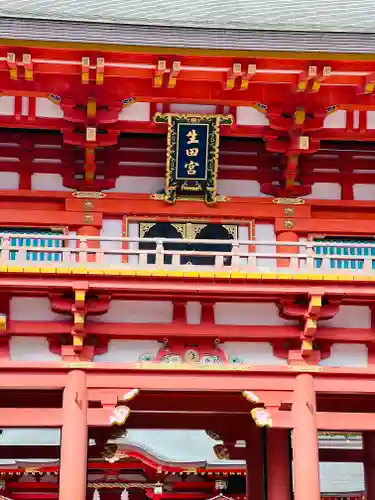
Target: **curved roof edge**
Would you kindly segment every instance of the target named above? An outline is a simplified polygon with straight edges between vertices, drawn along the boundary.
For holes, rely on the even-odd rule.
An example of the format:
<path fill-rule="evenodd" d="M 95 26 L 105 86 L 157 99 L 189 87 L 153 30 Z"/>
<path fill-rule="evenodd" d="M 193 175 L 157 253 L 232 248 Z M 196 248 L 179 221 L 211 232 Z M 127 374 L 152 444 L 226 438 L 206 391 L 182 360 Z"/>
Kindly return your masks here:
<path fill-rule="evenodd" d="M 163 26 L 141 26 L 133 24 L 118 24 L 62 21 L 0 17 L 0 31 L 2 39 L 8 39 L 30 41 L 117 45 L 185 49 L 198 49 L 238 51 L 318 52 L 350 54 L 364 54 L 374 56 L 375 34 L 369 33 L 337 33 L 297 31 L 264 31 L 205 28 L 182 28 Z"/>

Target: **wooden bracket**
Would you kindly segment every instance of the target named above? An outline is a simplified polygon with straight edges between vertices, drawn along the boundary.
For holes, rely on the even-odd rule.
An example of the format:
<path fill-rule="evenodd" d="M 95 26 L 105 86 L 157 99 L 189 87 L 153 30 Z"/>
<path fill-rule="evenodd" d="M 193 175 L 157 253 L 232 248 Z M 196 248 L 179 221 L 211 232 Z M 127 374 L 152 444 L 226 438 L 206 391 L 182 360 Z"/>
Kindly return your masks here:
<path fill-rule="evenodd" d="M 72 306 L 73 320 L 74 323 L 72 331 L 73 341 L 73 348 L 74 352 L 79 352 L 83 349 L 84 329 L 85 325 L 86 307 L 86 290 L 80 289 L 76 289 L 74 292 L 74 302 Z"/>
<path fill-rule="evenodd" d="M 153 81 L 153 86 L 156 88 L 161 88 L 163 83 L 163 78 L 167 68 L 166 67 L 166 61 L 164 60 L 158 60 L 156 69 L 155 69 Z"/>
<path fill-rule="evenodd" d="M 322 72 L 318 71 L 317 66 L 309 66 L 308 71 L 302 73 L 298 76 L 297 85 L 297 92 L 306 92 L 309 88 L 311 92 L 315 93 L 319 91 L 322 82 L 331 75 L 332 71 L 331 67 L 327 66 L 323 67 Z M 308 84 L 311 80 L 311 86 Z"/>
<path fill-rule="evenodd" d="M 177 80 L 177 76 L 179 75 L 181 68 L 181 62 L 179 61 L 174 61 L 172 67 L 172 69 L 169 76 L 168 84 L 168 88 L 175 88 Z"/>
<path fill-rule="evenodd" d="M 232 68 L 228 71 L 226 81 L 224 87 L 225 90 L 230 90 L 234 89 L 235 85 L 236 79 L 242 75 L 242 65 L 239 63 L 234 63 Z"/>
<path fill-rule="evenodd" d="M 242 74 L 240 89 L 241 90 L 247 90 L 249 85 L 249 81 L 255 76 L 256 72 L 256 65 L 254 64 L 249 64 L 246 72 Z"/>
<path fill-rule="evenodd" d="M 305 316 L 303 333 L 301 331 L 301 353 L 302 357 L 308 357 L 312 353 L 313 349 L 313 340 L 317 329 L 317 325 L 322 309 L 322 294 L 317 294 L 315 295 L 311 295 Z"/>
<path fill-rule="evenodd" d="M 25 79 L 28 81 L 32 81 L 33 79 L 33 65 L 32 58 L 31 54 L 23 54 L 23 56 L 22 63 L 25 69 Z"/>
<path fill-rule="evenodd" d="M 81 82 L 84 84 L 88 84 L 89 82 L 90 62 L 90 58 L 88 57 L 82 57 L 81 64 Z"/>
<path fill-rule="evenodd" d="M 9 69 L 10 79 L 15 80 L 19 79 L 18 78 L 18 73 L 17 68 L 16 57 L 15 53 L 7 53 L 7 57 L 6 61 Z"/>
<path fill-rule="evenodd" d="M 104 82 L 104 77 L 105 59 L 102 57 L 100 57 L 96 59 L 96 84 L 98 85 L 102 85 Z"/>

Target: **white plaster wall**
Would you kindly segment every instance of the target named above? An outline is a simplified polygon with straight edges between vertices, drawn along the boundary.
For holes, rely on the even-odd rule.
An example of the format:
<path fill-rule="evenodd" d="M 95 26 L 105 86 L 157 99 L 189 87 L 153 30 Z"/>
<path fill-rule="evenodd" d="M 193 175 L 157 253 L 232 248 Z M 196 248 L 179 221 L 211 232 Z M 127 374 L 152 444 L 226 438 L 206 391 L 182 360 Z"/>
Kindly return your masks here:
<path fill-rule="evenodd" d="M 224 352 L 229 362 L 235 364 L 240 363 L 254 365 L 266 365 L 270 366 L 275 365 L 283 365 L 287 364 L 287 360 L 281 359 L 273 355 L 273 349 L 271 343 L 261 342 L 225 342 L 219 346 Z"/>
<path fill-rule="evenodd" d="M 216 112 L 216 106 L 214 105 L 207 105 L 187 104 L 170 104 L 170 112 L 173 113 L 186 113 L 209 114 L 215 114 Z"/>
<path fill-rule="evenodd" d="M 90 320 L 95 322 L 126 323 L 172 323 L 173 307 L 172 302 L 168 301 L 131 301 L 111 300 L 109 307 L 108 312 L 100 316 L 90 316 Z"/>
<path fill-rule="evenodd" d="M 63 112 L 60 107 L 60 106 L 54 103 L 50 100 L 46 98 L 36 98 L 36 116 L 39 117 L 61 118 L 64 116 Z"/>
<path fill-rule="evenodd" d="M 33 190 L 37 190 L 62 191 L 73 191 L 73 189 L 68 188 L 63 185 L 63 178 L 61 174 L 55 173 L 34 173 L 31 177 L 31 185 Z"/>
<path fill-rule="evenodd" d="M 337 343 L 332 346 L 331 350 L 331 354 L 328 358 L 321 360 L 319 364 L 322 366 L 337 367 L 349 367 L 364 368 L 368 366 L 368 350 L 366 345 L 362 344 Z"/>
<path fill-rule="evenodd" d="M 353 129 L 358 129 L 359 127 L 359 121 L 360 115 L 358 110 L 354 110 L 353 113 Z"/>
<path fill-rule="evenodd" d="M 344 493 L 348 492 L 363 491 L 365 487 L 364 484 L 364 476 L 363 463 L 359 462 L 351 463 L 329 462 L 323 462 L 319 464 L 320 470 L 320 488 L 322 493 L 336 493 L 340 492 Z M 346 500 L 345 496 L 342 500 Z"/>
<path fill-rule="evenodd" d="M 190 324 L 199 324 L 201 321 L 201 306 L 200 302 L 187 302 L 186 307 L 186 315 L 187 323 Z"/>
<path fill-rule="evenodd" d="M 19 183 L 20 177 L 19 173 L 15 172 L 0 172 L 0 190 L 14 189 L 18 189 L 19 187 Z"/>
<path fill-rule="evenodd" d="M 268 196 L 260 192 L 260 183 L 256 181 L 248 180 L 226 179 L 218 179 L 218 193 L 223 196 L 240 197 L 266 197 Z"/>
<path fill-rule="evenodd" d="M 15 109 L 15 97 L 13 96 L 3 96 L 1 97 L 0 98 L 0 115 L 8 115 L 6 116 L 14 115 Z"/>
<path fill-rule="evenodd" d="M 273 224 L 255 223 L 255 240 L 261 241 L 268 242 L 276 241 L 276 236 Z M 258 258 L 257 261 L 257 267 L 262 270 L 270 269 L 271 270 L 276 268 L 276 258 Z M 276 246 L 271 245 L 267 245 L 262 246 L 256 245 L 256 252 L 259 252 L 267 254 L 276 252 Z"/>
<path fill-rule="evenodd" d="M 29 112 L 29 97 L 22 97 L 22 101 L 21 114 L 25 116 L 27 116 Z"/>
<path fill-rule="evenodd" d="M 339 200 L 341 199 L 341 188 L 340 184 L 334 183 L 321 183 L 317 182 L 312 185 L 312 190 L 311 194 L 305 196 L 304 198 L 309 199 Z"/>
<path fill-rule="evenodd" d="M 140 361 L 152 360 L 156 355 L 162 345 L 156 341 L 146 341 L 124 340 L 109 340 L 108 351 L 105 353 L 94 356 L 93 362 L 111 362 L 132 363 L 136 363 Z"/>
<path fill-rule="evenodd" d="M 276 304 L 268 303 L 231 303 L 221 302 L 215 304 L 215 324 L 234 325 L 293 325 L 291 321 L 284 319 L 279 316 L 279 311 Z"/>
<path fill-rule="evenodd" d="M 109 192 L 134 193 L 145 193 L 154 194 L 160 191 L 164 188 L 164 178 L 160 177 L 156 178 L 150 177 L 124 176 L 119 176 L 116 181 L 115 187 L 107 190 Z"/>
<path fill-rule="evenodd" d="M 269 125 L 269 120 L 266 115 L 262 113 L 253 107 L 249 107 L 239 106 L 236 110 L 236 123 L 239 125 L 252 125 L 265 126 Z"/>
<path fill-rule="evenodd" d="M 10 320 L 31 321 L 68 321 L 68 316 L 62 314 L 56 313 L 51 310 L 50 300 L 48 298 L 38 297 L 12 297 L 10 301 Z"/>
<path fill-rule="evenodd" d="M 367 111 L 367 129 L 375 129 L 375 111 Z"/>
<path fill-rule="evenodd" d="M 354 184 L 353 187 L 353 194 L 354 200 L 375 200 L 375 185 L 373 184 Z"/>
<path fill-rule="evenodd" d="M 45 362 L 50 361 L 52 362 L 57 361 L 61 361 L 61 357 L 58 355 L 50 352 L 48 342 L 46 338 L 38 337 L 28 337 L 11 337 L 9 347 L 10 360 L 17 361 L 38 361 Z"/>
<path fill-rule="evenodd" d="M 144 102 L 136 102 L 129 105 L 122 109 L 123 110 L 119 113 L 118 120 L 135 121 L 149 121 L 151 117 L 150 116 L 150 103 Z"/>
<path fill-rule="evenodd" d="M 122 219 L 103 219 L 102 226 L 100 233 L 100 237 L 122 237 Z M 104 263 L 108 265 L 118 265 L 122 263 L 122 258 L 121 254 L 104 254 Z M 101 241 L 101 247 L 104 251 L 107 250 L 122 250 L 122 241 Z"/>
<path fill-rule="evenodd" d="M 319 324 L 320 327 L 351 328 L 371 328 L 371 315 L 370 308 L 366 306 L 360 306 L 344 305 L 340 307 L 338 312 L 332 319 L 320 321 Z"/>
<path fill-rule="evenodd" d="M 342 110 L 339 110 L 327 116 L 324 121 L 324 128 L 345 128 L 346 124 L 346 111 Z"/>

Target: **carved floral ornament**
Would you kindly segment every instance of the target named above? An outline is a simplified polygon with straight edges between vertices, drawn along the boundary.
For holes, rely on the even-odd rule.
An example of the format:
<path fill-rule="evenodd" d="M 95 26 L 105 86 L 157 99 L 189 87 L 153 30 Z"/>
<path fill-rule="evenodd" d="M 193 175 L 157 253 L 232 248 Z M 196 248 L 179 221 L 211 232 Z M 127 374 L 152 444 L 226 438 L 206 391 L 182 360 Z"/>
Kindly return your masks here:
<path fill-rule="evenodd" d="M 112 411 L 109 420 L 110 425 L 115 425 L 120 426 L 124 425 L 130 414 L 130 408 L 124 405 L 120 405 L 115 407 Z M 140 389 L 132 389 L 123 395 L 122 401 L 126 402 L 131 401 L 134 397 L 138 395 Z"/>

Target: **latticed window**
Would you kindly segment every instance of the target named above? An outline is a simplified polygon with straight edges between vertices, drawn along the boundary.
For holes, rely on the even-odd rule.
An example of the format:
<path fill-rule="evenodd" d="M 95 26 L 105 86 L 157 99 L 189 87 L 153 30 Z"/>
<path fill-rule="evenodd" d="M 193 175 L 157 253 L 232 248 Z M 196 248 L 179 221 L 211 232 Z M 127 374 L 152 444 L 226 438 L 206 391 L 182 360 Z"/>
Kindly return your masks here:
<path fill-rule="evenodd" d="M 205 252 L 210 253 L 227 252 L 231 252 L 232 246 L 230 241 L 237 238 L 238 226 L 233 224 L 206 223 L 194 222 L 146 222 L 140 224 L 140 234 L 141 238 L 150 238 L 154 239 L 163 238 L 179 240 L 182 242 L 164 243 L 164 250 L 171 251 L 185 251 L 190 255 L 181 256 L 181 264 L 206 265 L 213 265 L 215 262 L 215 257 L 211 255 L 206 256 L 202 255 L 194 255 L 195 252 Z M 140 243 L 139 248 L 145 250 L 155 250 L 157 244 L 149 241 Z M 228 240 L 228 243 L 220 243 L 214 244 L 201 243 L 200 240 Z M 172 260 L 172 255 L 165 255 L 164 260 L 164 264 L 171 264 Z M 155 262 L 155 255 L 149 255 L 147 260 L 150 265 Z M 230 265 L 232 257 L 228 256 L 224 260 L 224 265 Z M 185 239 L 194 240 L 194 244 L 184 242 Z"/>
<path fill-rule="evenodd" d="M 62 252 L 56 251 L 57 252 L 52 251 L 44 252 L 40 250 L 33 250 L 33 248 L 62 248 L 64 245 L 64 240 L 60 239 L 45 238 L 44 236 L 53 236 L 59 234 L 63 234 L 62 230 L 55 231 L 33 228 L 32 229 L 28 228 L 0 228 L 1 241 L 3 241 L 3 236 L 7 234 L 12 234 L 9 241 L 10 247 L 15 246 L 27 249 L 26 250 L 25 257 L 27 261 L 53 262 L 62 261 Z M 17 250 L 11 250 L 9 254 L 9 259 L 13 261 L 17 260 Z M 16 236 L 17 234 L 24 235 L 30 234 L 33 237 L 28 238 L 23 236 Z"/>
<path fill-rule="evenodd" d="M 364 265 L 363 257 L 373 257 L 372 268 L 375 269 L 375 239 L 371 238 L 363 239 L 357 239 L 338 237 L 328 237 L 326 238 L 318 239 L 314 240 L 315 242 L 330 243 L 336 244 L 343 243 L 357 245 L 366 244 L 372 246 L 364 248 L 359 246 L 346 247 L 342 247 L 334 245 L 330 246 L 318 246 L 320 245 L 314 246 L 315 254 L 319 256 L 329 257 L 329 264 L 331 269 L 346 269 L 359 270 L 363 269 Z M 323 261 L 323 259 L 315 259 L 315 268 L 321 268 Z M 335 258 L 335 256 L 349 256 L 354 258 L 346 259 Z"/>

